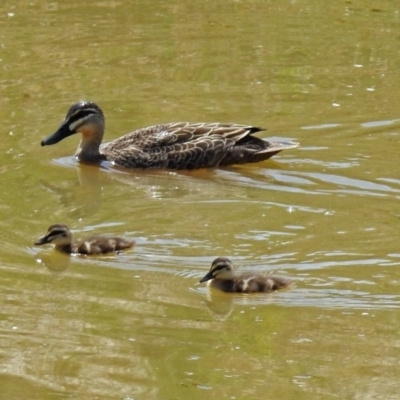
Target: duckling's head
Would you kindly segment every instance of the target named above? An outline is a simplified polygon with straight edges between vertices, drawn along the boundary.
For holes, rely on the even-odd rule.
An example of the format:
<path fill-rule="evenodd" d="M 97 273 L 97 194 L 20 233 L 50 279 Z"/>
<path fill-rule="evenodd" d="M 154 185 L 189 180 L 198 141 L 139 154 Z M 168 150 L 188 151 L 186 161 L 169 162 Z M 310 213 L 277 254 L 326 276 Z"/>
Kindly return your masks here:
<path fill-rule="evenodd" d="M 63 246 L 71 244 L 71 233 L 67 226 L 62 224 L 55 224 L 50 226 L 45 236 L 35 242 L 35 245 L 41 245 L 49 243 L 53 243 L 57 246 Z"/>
<path fill-rule="evenodd" d="M 199 282 L 205 282 L 209 280 L 217 278 L 217 279 L 228 280 L 233 279 L 234 275 L 234 270 L 233 265 L 229 259 L 223 257 L 219 257 L 214 260 L 209 271 Z"/>
<path fill-rule="evenodd" d="M 79 101 L 71 106 L 63 122 L 55 133 L 42 140 L 41 145 L 43 146 L 55 144 L 67 137 L 78 132 L 82 133 L 83 138 L 87 140 L 93 140 L 93 138 L 98 138 L 99 143 L 100 143 L 104 133 L 104 115 L 99 106 L 92 102 L 88 101 Z"/>

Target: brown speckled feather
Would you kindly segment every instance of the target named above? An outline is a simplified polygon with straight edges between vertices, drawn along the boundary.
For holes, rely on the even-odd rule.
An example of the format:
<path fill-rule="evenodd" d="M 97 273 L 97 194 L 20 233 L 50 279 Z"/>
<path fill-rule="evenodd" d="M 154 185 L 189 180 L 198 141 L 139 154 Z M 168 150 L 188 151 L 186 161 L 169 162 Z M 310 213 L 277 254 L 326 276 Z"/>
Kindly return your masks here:
<path fill-rule="evenodd" d="M 225 280 L 216 278 L 210 280 L 209 286 L 226 292 L 251 293 L 262 292 L 267 293 L 288 287 L 291 281 L 283 277 L 271 275 L 261 275 L 259 274 L 255 275 L 250 273 L 248 274 L 240 274 L 229 280 Z"/>
<path fill-rule="evenodd" d="M 70 253 L 89 254 L 103 254 L 115 252 L 132 247 L 134 245 L 134 241 L 126 239 L 120 237 L 102 236 L 93 236 L 86 239 L 76 240 L 71 243 L 71 249 Z"/>
<path fill-rule="evenodd" d="M 106 160 L 118 166 L 141 169 L 155 168 L 162 169 L 191 169 L 224 166 L 235 164 L 251 163 L 265 160 L 285 149 L 297 147 L 298 143 L 290 142 L 270 142 L 251 135 L 264 129 L 246 125 L 219 123 L 193 123 L 183 122 L 158 125 L 133 131 L 111 142 L 100 145 L 104 132 L 104 114 L 96 104 L 91 102 L 82 101 L 75 104 L 70 108 L 64 121 L 55 133 L 42 141 L 42 146 L 54 144 L 77 132 L 82 132 L 82 139 L 76 154 L 77 159 L 82 162 L 96 163 Z"/>

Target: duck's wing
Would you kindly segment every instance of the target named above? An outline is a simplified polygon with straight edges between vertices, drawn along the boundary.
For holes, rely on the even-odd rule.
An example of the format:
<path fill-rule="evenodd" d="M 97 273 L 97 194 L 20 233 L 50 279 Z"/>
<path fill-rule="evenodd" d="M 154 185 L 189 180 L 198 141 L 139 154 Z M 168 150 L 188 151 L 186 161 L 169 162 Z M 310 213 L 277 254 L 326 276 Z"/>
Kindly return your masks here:
<path fill-rule="evenodd" d="M 270 141 L 253 136 L 254 133 L 266 130 L 265 128 L 257 127 L 249 125 L 244 125 L 229 123 L 193 123 L 181 122 L 179 123 L 173 123 L 163 126 L 164 131 L 158 133 L 158 139 L 167 139 L 172 141 L 169 143 L 180 143 L 212 136 L 214 137 L 219 136 L 234 141 L 234 146 L 230 147 L 220 165 L 227 165 L 241 163 L 257 162 L 269 158 L 283 150 L 298 147 L 299 143 L 291 141 Z"/>
<path fill-rule="evenodd" d="M 247 125 L 243 125 L 231 123 L 196 123 L 181 122 L 177 123 L 173 123 L 166 125 L 166 129 L 169 133 L 184 137 L 189 134 L 194 138 L 218 135 L 227 138 L 232 139 L 236 142 L 249 135 L 257 132 L 265 130 L 264 128 Z"/>
<path fill-rule="evenodd" d="M 249 135 L 263 130 L 262 128 L 244 125 L 224 123 L 199 123 L 179 122 L 161 125 L 157 125 L 136 130 L 102 146 L 102 149 L 113 150 L 119 150 L 126 149 L 127 146 L 132 145 L 139 149 L 146 149 L 162 147 L 180 143 L 187 143 L 193 140 L 214 136 L 220 136 L 237 142 Z"/>
<path fill-rule="evenodd" d="M 145 169 L 149 168 L 186 169 L 204 168 L 256 162 L 267 159 L 281 151 L 287 148 L 297 147 L 297 143 L 289 142 L 269 142 L 253 136 L 252 134 L 261 131 L 263 128 L 234 124 L 208 123 L 191 123 L 182 122 L 163 125 L 158 125 L 138 130 L 130 133 L 101 147 L 101 151 L 108 159 L 116 164 L 124 167 Z"/>
<path fill-rule="evenodd" d="M 172 147 L 171 145 L 166 153 L 166 168 L 175 169 L 194 169 L 211 167 L 215 167 L 219 166 L 221 162 L 229 151 L 234 147 L 235 143 L 233 139 L 218 135 L 211 135 L 209 136 L 199 136 L 189 141 L 173 143 Z"/>
<path fill-rule="evenodd" d="M 217 167 L 226 155 L 235 144 L 234 140 L 216 135 L 194 138 L 193 140 L 183 141 L 173 141 L 172 144 L 165 145 L 159 145 L 155 147 L 149 147 L 139 148 L 134 145 L 130 145 L 122 150 L 115 150 L 107 153 L 107 158 L 112 161 L 117 165 L 131 168 L 146 169 L 150 168 L 157 169 L 194 169 L 212 167 Z"/>

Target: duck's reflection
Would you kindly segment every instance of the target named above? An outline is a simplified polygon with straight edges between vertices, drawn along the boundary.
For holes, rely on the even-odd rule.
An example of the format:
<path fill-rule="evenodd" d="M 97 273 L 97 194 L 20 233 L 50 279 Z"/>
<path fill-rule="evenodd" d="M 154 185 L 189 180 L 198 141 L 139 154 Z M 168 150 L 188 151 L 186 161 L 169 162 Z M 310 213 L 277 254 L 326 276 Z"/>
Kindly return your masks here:
<path fill-rule="evenodd" d="M 49 252 L 42 251 L 35 255 L 35 260 L 39 263 L 45 265 L 49 271 L 56 273 L 65 272 L 70 265 L 71 261 L 70 255 L 65 254 L 57 251 L 53 251 Z"/>
<path fill-rule="evenodd" d="M 100 178 L 102 171 L 100 167 L 87 165 L 77 165 L 76 169 L 78 174 L 78 184 L 65 181 L 63 185 L 57 186 L 43 179 L 39 181 L 43 188 L 57 196 L 59 204 L 70 210 L 68 215 L 72 218 L 75 219 L 94 214 L 100 209 L 102 202 L 102 186 Z"/>
<path fill-rule="evenodd" d="M 225 293 L 213 288 L 207 288 L 207 299 L 206 303 L 210 313 L 213 317 L 220 320 L 224 320 L 229 317 L 233 309 L 233 298 L 231 294 Z"/>

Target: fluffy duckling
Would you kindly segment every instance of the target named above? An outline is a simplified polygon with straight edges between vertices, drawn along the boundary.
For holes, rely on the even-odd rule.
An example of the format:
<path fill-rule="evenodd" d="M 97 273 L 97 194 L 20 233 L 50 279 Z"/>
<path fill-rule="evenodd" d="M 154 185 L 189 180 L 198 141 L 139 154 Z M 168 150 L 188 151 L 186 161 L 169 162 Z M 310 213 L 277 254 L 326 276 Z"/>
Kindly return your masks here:
<path fill-rule="evenodd" d="M 200 283 L 208 281 L 208 286 L 218 289 L 225 292 L 248 293 L 262 292 L 266 293 L 287 287 L 291 284 L 290 280 L 283 277 L 269 275 L 265 275 L 257 273 L 251 273 L 235 274 L 233 265 L 229 259 L 220 257 L 213 261 L 209 271 L 200 281 Z"/>
<path fill-rule="evenodd" d="M 45 236 L 34 243 L 38 246 L 49 243 L 55 244 L 55 248 L 60 251 L 69 254 L 75 253 L 88 255 L 91 254 L 102 254 L 119 251 L 131 247 L 135 244 L 135 240 L 125 239 L 120 237 L 98 236 L 92 236 L 86 239 L 72 241 L 72 235 L 68 227 L 62 224 L 54 224 L 49 227 Z"/>

